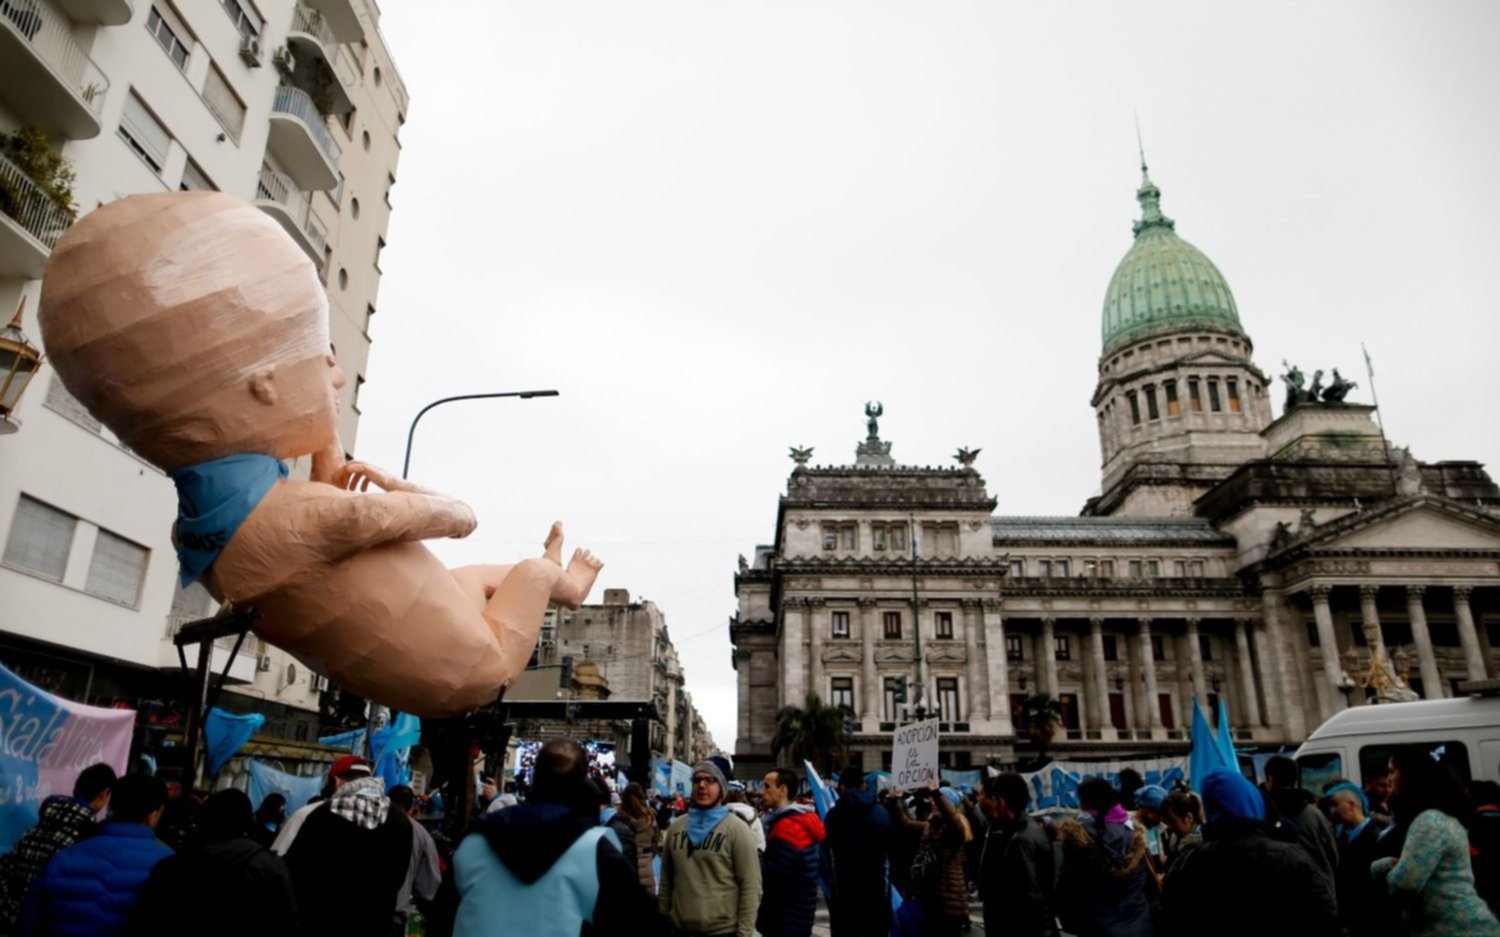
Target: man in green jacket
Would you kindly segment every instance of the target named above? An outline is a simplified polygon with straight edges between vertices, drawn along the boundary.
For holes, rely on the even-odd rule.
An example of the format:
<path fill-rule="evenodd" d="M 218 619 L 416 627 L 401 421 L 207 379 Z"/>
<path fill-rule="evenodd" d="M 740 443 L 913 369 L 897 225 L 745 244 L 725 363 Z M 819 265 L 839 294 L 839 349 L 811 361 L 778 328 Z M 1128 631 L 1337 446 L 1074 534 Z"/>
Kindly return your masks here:
<path fill-rule="evenodd" d="M 725 778 L 719 766 L 708 759 L 693 768 L 690 807 L 686 814 L 671 824 L 661 859 L 660 907 L 685 934 L 708 937 L 754 937 L 756 917 L 762 891 L 758 853 L 749 826 L 724 805 Z"/>

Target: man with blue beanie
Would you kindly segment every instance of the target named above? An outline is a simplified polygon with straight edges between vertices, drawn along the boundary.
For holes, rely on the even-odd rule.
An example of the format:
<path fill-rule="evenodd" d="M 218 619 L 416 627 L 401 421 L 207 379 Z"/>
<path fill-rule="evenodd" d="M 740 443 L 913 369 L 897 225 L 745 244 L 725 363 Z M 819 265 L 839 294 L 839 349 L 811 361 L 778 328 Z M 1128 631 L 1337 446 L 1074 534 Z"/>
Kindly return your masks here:
<path fill-rule="evenodd" d="M 1167 934 L 1213 933 L 1218 937 L 1264 937 L 1294 922 L 1297 933 L 1336 935 L 1341 933 L 1336 900 L 1328 881 L 1301 845 L 1276 838 L 1266 823 L 1266 804 L 1260 792 L 1237 770 L 1215 769 L 1199 782 L 1206 813 L 1202 845 L 1178 857 L 1167 870 L 1162 905 L 1162 925 Z"/>

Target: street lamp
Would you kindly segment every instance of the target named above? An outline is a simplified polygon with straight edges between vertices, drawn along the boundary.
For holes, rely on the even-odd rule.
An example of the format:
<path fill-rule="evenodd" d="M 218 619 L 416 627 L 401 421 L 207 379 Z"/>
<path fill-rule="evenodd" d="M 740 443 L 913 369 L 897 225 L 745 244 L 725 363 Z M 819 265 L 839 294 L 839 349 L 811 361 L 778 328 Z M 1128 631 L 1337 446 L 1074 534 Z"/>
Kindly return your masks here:
<path fill-rule="evenodd" d="M 21 329 L 26 300 L 23 295 L 12 320 L 0 334 L 0 434 L 15 433 L 19 427 L 11 419 L 22 395 L 40 366 L 42 359 L 42 353 L 31 344 Z"/>
<path fill-rule="evenodd" d="M 559 396 L 558 390 L 527 390 L 529 391 L 500 392 L 460 395 L 441 398 L 426 405 L 416 414 L 410 426 L 403 463 L 402 478 L 407 478 L 414 435 L 418 422 L 428 411 L 440 405 L 457 401 L 512 397 L 527 399 L 538 397 L 554 397 Z"/>

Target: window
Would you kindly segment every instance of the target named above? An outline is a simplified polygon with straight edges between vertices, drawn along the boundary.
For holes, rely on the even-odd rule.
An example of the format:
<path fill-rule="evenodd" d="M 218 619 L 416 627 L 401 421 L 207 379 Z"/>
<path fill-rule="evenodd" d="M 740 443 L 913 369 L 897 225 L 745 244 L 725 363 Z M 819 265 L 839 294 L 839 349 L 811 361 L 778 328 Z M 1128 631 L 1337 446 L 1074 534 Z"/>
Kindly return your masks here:
<path fill-rule="evenodd" d="M 1159 419 L 1159 413 L 1156 394 L 1156 390 L 1154 385 L 1146 385 L 1144 389 L 1147 405 L 1147 413 L 1148 419 L 1154 421 Z"/>
<path fill-rule="evenodd" d="M 832 611 L 832 637 L 837 638 L 848 638 L 850 631 L 850 613 L 847 611 Z"/>
<path fill-rule="evenodd" d="M 1187 574 L 1187 565 L 1185 560 L 1175 560 L 1173 564 L 1173 575 L 1177 578 L 1186 578 Z"/>
<path fill-rule="evenodd" d="M 1461 780 L 1468 782 L 1472 777 L 1468 749 L 1463 741 L 1424 741 L 1412 743 L 1424 749 L 1436 760 L 1451 768 Z M 1390 757 L 1396 747 L 1392 745 L 1369 745 L 1360 747 L 1359 758 L 1361 778 L 1366 780 L 1387 771 Z"/>
<path fill-rule="evenodd" d="M 391 201 L 390 197 L 392 189 L 396 183 L 396 179 L 394 175 L 388 173 L 388 180 L 387 187 L 384 194 L 384 200 L 388 207 L 391 207 Z"/>
<path fill-rule="evenodd" d="M 1024 660 L 1023 641 L 1020 635 L 1006 635 L 1006 653 L 1008 661 L 1020 661 Z"/>
<path fill-rule="evenodd" d="M 1205 574 L 1205 565 L 1203 560 L 1192 560 L 1189 565 L 1189 575 L 1194 578 L 1203 578 Z"/>
<path fill-rule="evenodd" d="M 185 587 L 180 585 L 180 580 L 174 576 L 175 591 L 169 615 L 178 622 L 185 623 L 206 617 L 209 613 L 214 601 L 204 585 L 198 580 Z"/>
<path fill-rule="evenodd" d="M 1018 578 L 1024 577 L 1025 573 L 1025 564 L 1024 560 L 1011 560 L 1009 564 L 1009 574 L 1011 577 Z"/>
<path fill-rule="evenodd" d="M 904 551 L 906 548 L 906 529 L 904 525 L 890 525 L 888 531 L 891 550 Z"/>
<path fill-rule="evenodd" d="M 18 504 L 4 553 L 4 564 L 59 582 L 63 581 L 77 521 L 73 516 L 22 494 Z"/>
<path fill-rule="evenodd" d="M 1101 560 L 1099 566 L 1099 576 L 1102 578 L 1114 578 L 1115 574 L 1115 562 L 1112 560 Z"/>
<path fill-rule="evenodd" d="M 373 68 L 373 81 L 375 86 L 378 87 L 382 84 L 382 73 L 378 65 Z"/>
<path fill-rule="evenodd" d="M 823 550 L 828 551 L 836 550 L 838 545 L 838 530 L 836 527 L 826 526 L 823 529 Z"/>
<path fill-rule="evenodd" d="M 245 106 L 216 65 L 211 65 L 207 73 L 202 94 L 202 98 L 210 111 L 233 139 L 237 142 L 244 124 L 246 110 Z"/>
<path fill-rule="evenodd" d="M 1225 382 L 1227 400 L 1229 412 L 1236 413 L 1241 412 L 1241 404 L 1238 392 L 1238 387 L 1237 380 L 1233 378 L 1228 378 Z"/>
<path fill-rule="evenodd" d="M 954 636 L 953 621 L 953 616 L 951 612 L 945 611 L 937 611 L 935 614 L 935 623 L 936 637 L 939 639 L 951 640 Z"/>
<path fill-rule="evenodd" d="M 386 245 L 386 243 L 383 237 L 377 236 L 376 241 L 376 247 L 374 259 L 375 270 L 380 271 L 380 259 L 381 253 Z"/>
<path fill-rule="evenodd" d="M 362 146 L 364 150 L 368 152 L 371 148 L 371 137 L 368 131 L 362 131 Z"/>
<path fill-rule="evenodd" d="M 180 70 L 185 69 L 190 50 L 183 38 L 189 35 L 186 29 L 170 8 L 154 4 L 148 14 L 147 28 L 169 57 Z"/>
<path fill-rule="evenodd" d="M 1163 383 L 1163 388 L 1165 397 L 1167 414 L 1170 417 L 1176 417 L 1181 415 L 1180 403 L 1178 398 L 1177 387 L 1175 380 L 1168 380 Z"/>
<path fill-rule="evenodd" d="M 833 677 L 831 681 L 831 703 L 834 708 L 846 708 L 852 711 L 854 702 L 853 691 L 853 677 Z"/>
<path fill-rule="evenodd" d="M 1037 561 L 1038 571 L 1038 575 L 1042 578 L 1050 578 L 1052 574 L 1052 561 L 1044 559 Z"/>
<path fill-rule="evenodd" d="M 1070 575 L 1070 561 L 1066 559 L 1058 559 L 1055 564 L 1056 574 L 1059 578 L 1068 578 Z"/>
<path fill-rule="evenodd" d="M 1083 575 L 1088 578 L 1096 578 L 1098 575 L 1098 562 L 1094 560 L 1085 560 L 1083 566 Z"/>
<path fill-rule="evenodd" d="M 1200 395 L 1200 381 L 1196 378 L 1189 378 L 1188 385 L 1190 410 L 1195 413 L 1202 412 L 1202 403 Z"/>
<path fill-rule="evenodd" d="M 1159 710 L 1161 719 L 1161 723 L 1164 728 L 1171 730 L 1176 728 L 1172 698 L 1171 694 L 1165 693 L 1159 694 Z"/>
<path fill-rule="evenodd" d="M 1203 661 L 1213 661 L 1213 647 L 1210 635 L 1200 633 L 1199 638 L 1200 656 Z"/>
<path fill-rule="evenodd" d="M 358 198 L 353 196 L 350 201 L 350 208 L 351 218 L 358 220 L 360 214 L 360 204 Z"/>
<path fill-rule="evenodd" d="M 888 639 L 900 639 L 902 635 L 901 613 L 896 611 L 886 611 L 883 616 L 884 630 L 884 637 Z"/>
<path fill-rule="evenodd" d="M 1297 757 L 1299 770 L 1299 785 L 1307 790 L 1320 791 L 1329 785 L 1345 777 L 1341 755 L 1337 752 L 1319 752 Z"/>
<path fill-rule="evenodd" d="M 1128 568 L 1129 578 L 1136 579 L 1142 578 L 1143 566 L 1143 561 L 1136 559 L 1128 560 Z"/>
<path fill-rule="evenodd" d="M 127 97 L 118 130 L 120 136 L 155 172 L 160 173 L 172 138 L 168 131 L 150 112 L 136 94 L 132 91 Z"/>
<path fill-rule="evenodd" d="M 1117 730 L 1124 730 L 1126 726 L 1124 698 L 1123 693 L 1108 693 L 1110 725 Z"/>
<path fill-rule="evenodd" d="M 1118 640 L 1116 635 L 1101 635 L 1104 660 L 1109 661 L 1118 661 Z"/>
<path fill-rule="evenodd" d="M 261 33 L 263 26 L 261 18 L 251 5 L 243 3 L 238 0 L 221 0 L 221 4 L 242 35 L 249 37 L 256 37 Z"/>
<path fill-rule="evenodd" d="M 54 375 L 49 381 L 45 402 L 46 406 L 78 425 L 96 434 L 100 433 L 102 424 L 90 414 L 84 406 L 68 392 L 61 380 Z"/>
<path fill-rule="evenodd" d="M 1071 650 L 1070 637 L 1066 635 L 1054 635 L 1054 658 L 1058 661 L 1071 661 Z"/>
<path fill-rule="evenodd" d="M 1162 661 L 1166 660 L 1165 645 L 1164 635 L 1151 635 L 1152 658 L 1156 661 Z"/>
<path fill-rule="evenodd" d="M 353 410 L 357 413 L 361 413 L 359 406 L 359 399 L 362 388 L 366 380 L 363 375 L 356 375 L 353 397 L 351 404 Z"/>
<path fill-rule="evenodd" d="M 1153 559 L 1146 561 L 1146 570 L 1149 578 L 1157 578 L 1161 576 L 1160 567 L 1160 562 Z"/>
<path fill-rule="evenodd" d="M 1217 379 L 1209 379 L 1207 383 L 1210 408 L 1212 412 L 1221 412 L 1221 405 L 1219 393 L 1219 385 Z"/>
<path fill-rule="evenodd" d="M 101 528 L 98 533 L 84 588 L 89 594 L 132 607 L 138 606 L 140 588 L 144 576 L 149 550 Z"/>
<path fill-rule="evenodd" d="M 346 290 L 348 285 L 348 277 L 347 270 L 341 267 L 338 271 L 337 278 L 337 282 L 340 290 Z"/>
<path fill-rule="evenodd" d="M 1132 425 L 1138 425 L 1141 421 L 1141 417 L 1138 399 L 1137 395 L 1135 391 L 1131 391 L 1126 394 L 1129 403 L 1131 415 Z"/>
<path fill-rule="evenodd" d="M 877 524 L 872 526 L 872 549 L 876 551 L 884 551 L 886 548 L 886 528 L 882 525 Z"/>
<path fill-rule="evenodd" d="M 218 189 L 197 164 L 190 158 L 186 163 L 179 187 L 181 191 L 214 191 Z"/>
<path fill-rule="evenodd" d="M 961 714 L 959 705 L 958 680 L 954 677 L 938 677 L 937 682 L 939 713 L 939 720 L 949 722 L 956 722 L 961 720 Z"/>
<path fill-rule="evenodd" d="M 884 677 L 884 721 L 891 722 L 899 721 L 899 705 L 895 699 L 899 677 Z"/>

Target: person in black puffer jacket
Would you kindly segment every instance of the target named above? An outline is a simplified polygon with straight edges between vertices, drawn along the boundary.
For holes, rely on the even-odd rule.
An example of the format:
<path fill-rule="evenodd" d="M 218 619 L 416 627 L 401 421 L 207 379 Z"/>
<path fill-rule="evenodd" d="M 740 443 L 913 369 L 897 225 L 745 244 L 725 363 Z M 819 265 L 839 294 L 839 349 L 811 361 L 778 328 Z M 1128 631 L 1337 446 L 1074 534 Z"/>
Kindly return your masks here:
<path fill-rule="evenodd" d="M 1060 821 L 1056 828 L 1064 851 L 1056 889 L 1057 907 L 1065 930 L 1080 937 L 1152 937 L 1154 932 L 1147 899 L 1146 838 L 1143 830 L 1127 825 L 1128 815 L 1120 804 L 1117 792 L 1104 777 L 1083 780 L 1078 789 L 1079 803 L 1087 816 Z"/>
<path fill-rule="evenodd" d="M 763 937 L 808 937 L 812 931 L 816 911 L 820 844 L 825 840 L 825 827 L 812 808 L 791 801 L 801 781 L 793 770 L 778 768 L 767 774 L 762 783 L 763 804 L 772 811 L 764 820 L 767 845 L 761 860 L 763 894 L 756 925 Z"/>
<path fill-rule="evenodd" d="M 108 764 L 99 763 L 84 769 L 75 782 L 73 796 L 55 795 L 47 798 L 40 806 L 38 823 L 24 834 L 10 852 L 0 859 L 0 933 L 7 933 L 16 925 L 24 899 L 33 882 L 56 853 L 93 834 L 97 829 L 95 818 L 108 805 L 117 774 Z"/>
<path fill-rule="evenodd" d="M 865 775 L 857 769 L 846 769 L 841 776 L 843 795 L 826 815 L 826 847 L 832 853 L 833 893 L 830 903 L 831 932 L 836 937 L 885 937 L 890 933 L 892 910 L 890 884 L 887 874 L 887 860 L 898 839 L 899 831 L 893 818 L 869 792 Z"/>
<path fill-rule="evenodd" d="M 1259 791 L 1237 771 L 1221 769 L 1210 772 L 1201 784 L 1207 818 L 1201 844 L 1173 860 L 1168 867 L 1163 893 L 1162 924 L 1167 937 L 1213 933 L 1218 937 L 1259 937 L 1287 931 L 1310 937 L 1338 937 L 1343 932 L 1332 887 L 1302 846 L 1276 837 L 1266 824 L 1266 807 Z"/>

